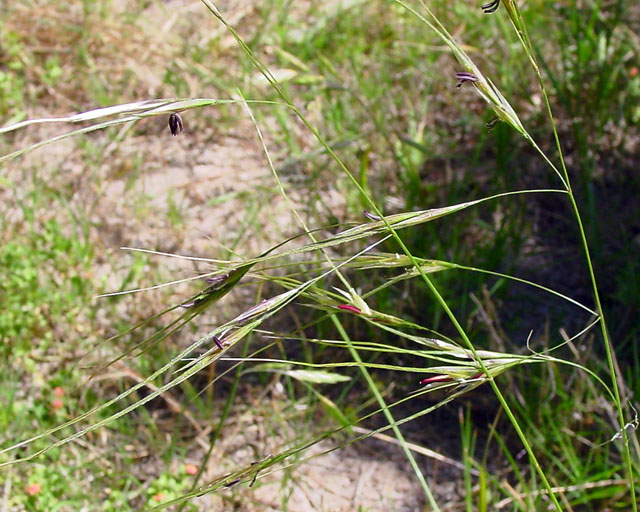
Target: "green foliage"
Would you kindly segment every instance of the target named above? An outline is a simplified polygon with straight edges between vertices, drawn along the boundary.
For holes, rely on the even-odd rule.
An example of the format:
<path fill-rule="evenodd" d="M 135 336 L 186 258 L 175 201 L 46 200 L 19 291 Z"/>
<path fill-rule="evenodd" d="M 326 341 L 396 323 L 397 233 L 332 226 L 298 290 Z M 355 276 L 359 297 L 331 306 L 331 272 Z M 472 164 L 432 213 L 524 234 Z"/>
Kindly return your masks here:
<path fill-rule="evenodd" d="M 3 357 L 19 357 L 34 351 L 41 352 L 46 351 L 53 341 L 59 341 L 55 333 L 66 324 L 75 320 L 79 312 L 85 309 L 91 286 L 82 273 L 88 271 L 92 256 L 92 245 L 72 234 L 66 235 L 57 221 L 52 219 L 39 226 L 34 224 L 31 232 L 21 239 L 17 238 L 0 246 L 0 263 L 5 277 L 0 283 L 0 340 Z"/>
<path fill-rule="evenodd" d="M 187 474 L 177 475 L 174 473 L 162 473 L 151 483 L 146 493 L 148 497 L 146 502 L 146 506 L 151 508 L 167 501 L 171 501 L 183 495 L 190 487 L 190 483 Z M 198 510 L 195 504 L 188 504 L 184 510 L 190 511 L 194 511 Z"/>
<path fill-rule="evenodd" d="M 560 5 L 553 20 L 553 45 L 560 51 L 550 54 L 547 50 L 547 43 L 540 40 L 538 56 L 545 65 L 555 89 L 558 102 L 566 109 L 567 117 L 572 123 L 574 141 L 577 145 L 582 158 L 588 158 L 588 149 L 600 143 L 610 122 L 618 124 L 622 121 L 633 124 L 634 108 L 640 98 L 631 83 L 634 78 L 629 73 L 635 63 L 634 54 L 637 50 L 637 42 L 624 15 L 629 6 L 627 0 L 617 0 L 605 5 L 600 2 L 587 2 L 582 6 L 566 3 Z"/>
<path fill-rule="evenodd" d="M 0 119 L 10 115 L 13 120 L 18 120 L 24 116 L 24 93 L 25 83 L 22 72 L 23 68 L 23 64 L 18 58 L 22 48 L 15 33 L 11 31 L 5 31 L 3 22 L 0 19 L 0 58 L 5 61 L 5 69 L 0 69 Z"/>

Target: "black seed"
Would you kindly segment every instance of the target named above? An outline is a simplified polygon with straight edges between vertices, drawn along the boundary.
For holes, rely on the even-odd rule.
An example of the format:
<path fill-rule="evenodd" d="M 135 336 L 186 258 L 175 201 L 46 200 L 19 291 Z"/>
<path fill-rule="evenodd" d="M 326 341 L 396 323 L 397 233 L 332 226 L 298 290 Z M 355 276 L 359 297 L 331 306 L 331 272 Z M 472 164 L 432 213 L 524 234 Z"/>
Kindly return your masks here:
<path fill-rule="evenodd" d="M 170 130 L 173 136 L 175 136 L 184 131 L 184 127 L 183 122 L 179 114 L 175 113 L 172 113 L 169 118 L 169 124 Z"/>

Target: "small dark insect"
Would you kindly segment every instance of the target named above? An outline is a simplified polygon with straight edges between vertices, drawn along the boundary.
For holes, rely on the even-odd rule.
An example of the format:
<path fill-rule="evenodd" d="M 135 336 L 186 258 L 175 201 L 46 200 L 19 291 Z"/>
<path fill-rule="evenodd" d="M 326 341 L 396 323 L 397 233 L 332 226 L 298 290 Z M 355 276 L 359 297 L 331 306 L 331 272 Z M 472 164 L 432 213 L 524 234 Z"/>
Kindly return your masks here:
<path fill-rule="evenodd" d="M 481 9 L 482 9 L 484 13 L 491 13 L 495 12 L 498 8 L 500 4 L 500 0 L 493 0 L 492 2 L 482 5 L 481 4 Z"/>
<path fill-rule="evenodd" d="M 184 131 L 184 127 L 183 122 L 179 114 L 175 113 L 172 113 L 169 118 L 169 127 L 171 132 L 173 136 L 175 136 Z"/>
<path fill-rule="evenodd" d="M 456 72 L 456 77 L 459 81 L 456 87 L 459 88 L 466 82 L 478 82 L 479 78 L 475 75 L 471 73 L 467 72 Z"/>

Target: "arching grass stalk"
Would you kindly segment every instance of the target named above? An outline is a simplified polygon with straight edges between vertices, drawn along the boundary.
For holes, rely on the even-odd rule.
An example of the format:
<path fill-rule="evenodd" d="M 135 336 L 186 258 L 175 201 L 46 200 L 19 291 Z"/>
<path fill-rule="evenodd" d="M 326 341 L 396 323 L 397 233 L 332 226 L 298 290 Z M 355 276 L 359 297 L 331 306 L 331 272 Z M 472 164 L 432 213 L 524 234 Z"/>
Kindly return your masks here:
<path fill-rule="evenodd" d="M 439 507 L 429 486 L 403 436 L 384 399 L 378 390 L 366 367 L 362 364 L 362 360 L 357 350 L 353 345 L 337 316 L 332 314 L 331 319 L 347 343 L 349 352 L 352 358 L 360 365 L 360 369 L 372 393 L 378 402 L 389 424 L 392 428 L 429 502 L 434 511 L 439 512 Z M 313 243 L 317 243 L 317 239 L 313 234 L 297 211 L 286 192 L 274 165 L 263 137 L 262 132 L 248 104 L 244 103 L 247 109 L 256 129 L 258 137 L 262 146 L 270 168 L 276 181 L 278 188 L 294 214 L 297 220 Z M 358 295 L 325 251 L 321 249 L 323 255 L 338 277 L 349 291 L 353 300 L 359 299 Z M 365 301 L 361 300 L 362 304 L 366 305 Z"/>
<path fill-rule="evenodd" d="M 626 465 L 627 477 L 630 484 L 633 511 L 638 512 L 633 473 L 633 465 L 629 443 L 633 439 L 637 455 L 640 454 L 640 448 L 635 430 L 631 430 L 631 437 L 628 431 L 623 402 L 627 401 L 624 395 L 624 384 L 607 326 L 605 316 L 602 308 L 600 296 L 587 238 L 579 208 L 571 187 L 569 174 L 566 165 L 557 127 L 545 85 L 525 23 L 516 1 L 512 0 L 503 0 L 505 8 L 523 48 L 536 74 L 552 129 L 570 203 L 575 216 L 584 252 L 592 288 L 596 309 L 599 314 L 599 318 L 607 360 L 608 367 L 612 380 L 612 384 L 624 448 L 623 449 Z"/>
<path fill-rule="evenodd" d="M 269 70 L 264 64 L 246 44 L 233 27 L 228 24 L 214 4 L 209 0 L 201 0 L 210 11 L 227 29 L 254 65 L 263 75 L 278 95 L 294 113 L 323 147 L 359 192 L 372 211 L 383 220 L 387 228 L 401 249 L 411 261 L 412 265 L 417 269 L 422 279 L 443 309 L 466 344 L 472 352 L 482 370 L 487 376 L 490 384 L 524 446 L 537 472 L 540 476 L 557 510 L 561 508 L 543 471 L 533 452 L 532 448 L 492 376 L 488 374 L 487 369 L 472 343 L 466 332 L 436 287 L 428 277 L 402 240 L 385 218 L 380 210 L 358 181 L 316 129 L 310 123 L 279 85 Z M 497 113 L 506 120 L 512 117 L 513 111 L 505 111 L 498 108 Z M 497 93 L 500 105 L 508 104 L 495 88 L 492 92 Z M 395 0 L 399 4 L 405 6 L 402 2 Z"/>
<path fill-rule="evenodd" d="M 366 367 L 363 363 L 358 352 L 351 342 L 350 338 L 336 315 L 329 316 L 346 344 L 351 356 L 359 365 L 361 371 L 366 381 L 381 409 L 390 427 L 393 431 L 399 442 L 420 483 L 423 488 L 431 506 L 436 511 L 440 510 L 430 489 L 411 451 L 407 445 L 396 421 Z"/>
<path fill-rule="evenodd" d="M 450 48 L 458 60 L 477 76 L 481 81 L 474 84 L 481 95 L 492 107 L 500 119 L 508 123 L 526 138 L 531 139 L 515 112 L 499 91 L 490 81 L 483 77 L 473 62 L 443 27 L 422 0 L 421 4 L 438 25 L 438 28 L 412 8 L 400 0 L 393 0 L 398 4 L 415 15 L 435 32 Z M 487 374 L 485 366 L 481 358 L 477 356 L 477 352 L 467 334 L 431 280 L 423 273 L 421 267 L 417 267 L 423 279 L 452 322 L 465 343 L 473 353 L 487 377 L 492 388 L 514 428 L 529 456 L 529 460 L 539 475 L 557 511 L 562 509 L 545 474 L 536 457 L 530 444 L 521 428 L 517 419 L 509 407 L 503 395 L 491 375 Z M 562 176 L 554 169 L 565 186 L 567 186 Z"/>
<path fill-rule="evenodd" d="M 189 493 L 193 493 L 196 489 L 200 480 L 206 469 L 210 460 L 217 442 L 221 434 L 227 418 L 230 412 L 235 399 L 238 387 L 241 377 L 243 362 L 240 362 L 237 366 L 238 371 L 235 374 L 217 425 L 209 441 L 209 447 L 199 465 L 197 473 L 194 477 L 190 488 Z M 249 346 L 249 340 L 245 338 L 242 348 L 242 357 L 246 358 Z M 178 508 L 178 512 L 182 512 L 187 502 L 183 501 Z"/>
<path fill-rule="evenodd" d="M 634 512 L 638 511 L 638 506 L 633 483 L 633 463 L 629 444 L 632 438 L 637 453 L 640 453 L 637 436 L 634 429 L 630 437 L 627 427 L 627 423 L 624 416 L 624 383 L 609 334 L 609 330 L 600 299 L 600 295 L 587 238 L 579 207 L 572 189 L 568 170 L 565 161 L 555 119 L 546 89 L 524 19 L 517 3 L 513 0 L 503 0 L 505 8 L 522 46 L 535 72 L 549 118 L 563 175 L 572 209 L 576 219 L 593 291 L 593 296 L 600 319 L 600 325 L 607 359 L 607 363 L 611 377 L 623 443 L 623 450 L 627 474 L 631 490 L 631 501 Z"/>
<path fill-rule="evenodd" d="M 81 123 L 119 116 L 119 117 L 102 121 L 51 137 L 29 145 L 18 150 L 0 156 L 0 163 L 20 156 L 26 153 L 50 144 L 75 136 L 129 123 L 134 123 L 148 117 L 163 116 L 174 112 L 200 108 L 213 105 L 217 105 L 238 103 L 238 100 L 224 100 L 209 98 L 196 98 L 194 99 L 159 99 L 147 100 L 104 107 L 66 116 L 30 119 L 5 126 L 0 127 L 0 134 L 13 132 L 31 126 L 49 124 Z M 278 104 L 278 102 L 247 100 L 248 103 L 255 103 Z"/>
<path fill-rule="evenodd" d="M 636 497 L 633 488 L 633 468 L 625 419 L 622 395 L 624 385 L 612 345 L 603 313 L 588 243 L 577 203 L 570 184 L 570 180 L 563 154 L 555 121 L 546 89 L 524 21 L 516 1 L 512 0 L 503 0 L 504 5 L 526 54 L 530 61 L 538 79 L 544 99 L 558 152 L 561 168 L 560 172 L 522 126 L 517 118 L 509 116 L 510 108 L 504 104 L 496 103 L 491 95 L 487 94 L 487 89 L 491 92 L 492 84 L 486 80 L 490 88 L 482 87 L 482 82 L 474 84 L 481 95 L 494 109 L 500 118 L 510 124 L 528 140 L 559 177 L 566 189 L 575 215 L 585 255 L 604 341 L 609 370 L 611 374 L 615 399 L 624 447 L 623 449 L 629 482 L 631 482 L 633 511 L 637 511 Z M 413 9 L 399 0 L 393 0 L 417 16 L 431 28 L 447 43 L 458 60 L 473 72 L 477 69 L 459 46 L 429 9 L 423 0 L 419 1 L 435 22 L 437 27 L 432 24 Z M 640 453 L 637 438 L 634 433 L 633 437 L 637 452 Z M 498 6 L 499 1 L 494 4 Z"/>

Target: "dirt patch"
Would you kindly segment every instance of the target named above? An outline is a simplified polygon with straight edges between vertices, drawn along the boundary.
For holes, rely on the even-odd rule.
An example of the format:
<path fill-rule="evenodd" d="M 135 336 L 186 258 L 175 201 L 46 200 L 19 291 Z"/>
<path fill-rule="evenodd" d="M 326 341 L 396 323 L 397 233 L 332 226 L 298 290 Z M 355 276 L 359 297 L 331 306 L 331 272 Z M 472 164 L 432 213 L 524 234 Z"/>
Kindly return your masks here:
<path fill-rule="evenodd" d="M 364 510 L 373 511 L 417 511 L 424 505 L 425 497 L 400 447 L 371 438 L 339 449 L 334 441 L 323 440 L 300 453 L 298 459 L 290 458 L 283 466 L 276 465 L 259 473 L 253 483 L 254 474 L 249 474 L 238 483 L 229 477 L 229 487 L 201 497 L 195 501 L 202 510 L 228 510 L 231 503 L 238 509 L 250 511 L 279 511 L 285 508 L 293 512 L 340 511 Z M 275 414 L 270 418 L 238 413 L 223 432 L 205 469 L 201 483 L 214 481 L 232 472 L 268 457 L 268 453 L 278 453 L 288 448 L 286 440 L 296 438 L 299 443 L 306 430 L 305 421 L 300 418 L 285 422 L 278 419 L 279 413 L 289 410 L 286 403 L 270 402 L 270 408 Z M 202 463 L 203 450 L 192 453 L 189 461 L 197 466 Z M 438 495 L 451 494 L 453 489 L 441 484 Z M 308 436 L 313 436 L 309 427 Z M 417 455 L 418 460 L 425 460 Z"/>
<path fill-rule="evenodd" d="M 254 493 L 254 499 L 269 506 L 272 511 L 281 510 L 280 504 L 283 497 L 288 496 L 290 510 L 299 512 L 324 511 L 351 511 L 361 509 L 372 511 L 397 511 L 408 512 L 418 510 L 421 504 L 421 490 L 407 464 L 388 454 L 389 458 L 376 457 L 364 446 L 342 449 L 317 458 L 304 465 L 295 468 L 291 475 L 291 485 L 282 487 L 280 479 L 270 482 L 268 478 Z M 329 447 L 322 444 L 315 448 L 319 451 Z M 365 449 L 369 454 L 362 453 Z"/>

